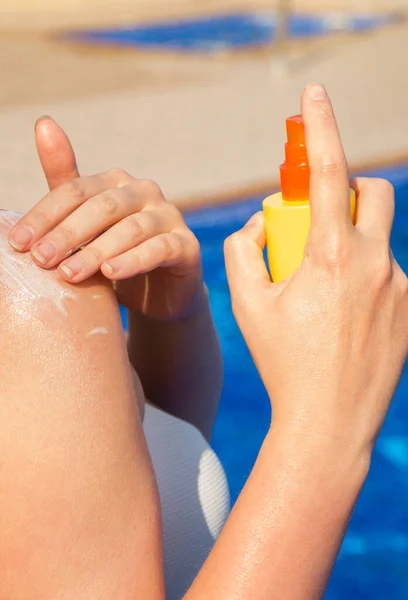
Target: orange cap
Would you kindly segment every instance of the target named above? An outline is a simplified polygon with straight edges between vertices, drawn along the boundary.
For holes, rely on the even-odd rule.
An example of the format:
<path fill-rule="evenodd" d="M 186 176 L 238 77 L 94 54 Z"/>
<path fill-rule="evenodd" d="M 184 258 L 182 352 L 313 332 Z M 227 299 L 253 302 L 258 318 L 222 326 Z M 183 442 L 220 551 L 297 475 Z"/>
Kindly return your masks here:
<path fill-rule="evenodd" d="M 287 138 L 287 142 L 285 146 L 285 161 L 280 168 L 282 198 L 287 201 L 309 199 L 309 193 L 310 173 L 305 142 L 305 131 L 303 121 L 301 115 L 297 115 L 286 119 Z"/>

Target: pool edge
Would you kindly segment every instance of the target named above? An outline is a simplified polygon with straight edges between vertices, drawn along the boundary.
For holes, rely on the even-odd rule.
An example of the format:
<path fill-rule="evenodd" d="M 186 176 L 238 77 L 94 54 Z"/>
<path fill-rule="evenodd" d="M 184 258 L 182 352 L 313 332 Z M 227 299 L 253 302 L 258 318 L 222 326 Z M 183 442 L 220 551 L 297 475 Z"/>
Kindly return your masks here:
<path fill-rule="evenodd" d="M 236 202 L 242 202 L 258 196 L 265 196 L 265 197 L 281 186 L 278 178 L 272 179 L 230 188 L 227 190 L 223 190 L 186 197 L 184 196 L 172 199 L 171 202 L 176 205 L 179 209 L 186 213 L 206 208 L 227 205 Z M 408 149 L 404 153 L 400 153 L 390 156 L 370 161 L 363 161 L 349 164 L 349 170 L 352 175 L 358 173 L 374 171 L 392 167 L 400 167 L 408 163 Z"/>

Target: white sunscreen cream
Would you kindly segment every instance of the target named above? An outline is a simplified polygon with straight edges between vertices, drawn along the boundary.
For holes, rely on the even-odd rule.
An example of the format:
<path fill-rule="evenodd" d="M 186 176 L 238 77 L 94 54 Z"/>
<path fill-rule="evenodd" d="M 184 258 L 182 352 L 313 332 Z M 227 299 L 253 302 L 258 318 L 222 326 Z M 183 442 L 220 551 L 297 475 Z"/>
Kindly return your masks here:
<path fill-rule="evenodd" d="M 5 286 L 17 295 L 20 300 L 33 301 L 44 299 L 53 303 L 61 313 L 67 314 L 65 303 L 66 298 L 75 298 L 76 294 L 60 284 L 52 273 L 35 265 L 29 253 L 20 253 L 15 251 L 8 242 L 8 233 L 20 219 L 22 215 L 16 212 L 0 210 L 0 284 Z"/>
<path fill-rule="evenodd" d="M 93 329 L 86 335 L 86 338 L 88 338 L 94 335 L 99 335 L 97 334 L 106 335 L 109 333 L 107 329 L 104 327 L 97 327 Z"/>

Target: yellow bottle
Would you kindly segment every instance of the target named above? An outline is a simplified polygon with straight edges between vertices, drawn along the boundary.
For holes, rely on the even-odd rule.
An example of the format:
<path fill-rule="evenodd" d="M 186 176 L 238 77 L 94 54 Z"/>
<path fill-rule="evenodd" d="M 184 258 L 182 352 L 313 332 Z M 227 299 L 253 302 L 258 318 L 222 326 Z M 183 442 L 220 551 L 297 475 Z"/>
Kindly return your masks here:
<path fill-rule="evenodd" d="M 304 251 L 310 226 L 310 208 L 309 191 L 310 173 L 306 151 L 304 126 L 301 115 L 297 115 L 286 120 L 287 136 L 287 142 L 285 146 L 285 162 L 280 166 L 281 184 L 281 192 L 268 197 L 263 202 L 263 209 L 265 222 L 267 241 L 268 261 L 272 280 L 277 283 L 289 276 L 296 270 L 303 260 Z M 350 206 L 352 219 L 354 223 L 356 208 L 356 198 L 354 190 L 350 190 Z"/>

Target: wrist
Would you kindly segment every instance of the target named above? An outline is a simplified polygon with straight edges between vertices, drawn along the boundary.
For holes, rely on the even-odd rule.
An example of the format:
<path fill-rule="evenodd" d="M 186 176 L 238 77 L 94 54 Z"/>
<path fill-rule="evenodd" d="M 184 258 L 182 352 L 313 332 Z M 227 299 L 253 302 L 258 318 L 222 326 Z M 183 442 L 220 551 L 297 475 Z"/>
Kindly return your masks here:
<path fill-rule="evenodd" d="M 209 299 L 207 285 L 201 280 L 197 285 L 194 293 L 190 294 L 189 300 L 181 311 L 175 316 L 171 318 L 164 318 L 147 315 L 141 311 L 129 308 L 128 309 L 129 325 L 131 321 L 135 322 L 142 321 L 146 324 L 157 325 L 167 325 L 169 326 L 181 324 L 195 319 L 208 311 L 209 305 Z"/>
<path fill-rule="evenodd" d="M 307 478 L 311 477 L 320 481 L 321 485 L 334 490 L 339 489 L 344 493 L 348 490 L 351 497 L 357 498 L 369 472 L 372 451 L 352 443 L 343 436 L 331 436 L 322 434 L 319 430 L 300 428 L 291 424 L 287 425 L 272 423 L 265 441 L 266 450 L 285 465 L 288 471 L 303 473 Z"/>
<path fill-rule="evenodd" d="M 197 294 L 195 301 L 191 306 L 189 311 L 184 313 L 184 316 L 172 320 L 156 318 L 138 311 L 128 309 L 128 337 L 127 342 L 128 352 L 131 363 L 138 371 L 138 366 L 135 361 L 135 356 L 140 356 L 140 344 L 143 343 L 145 349 L 154 346 L 168 345 L 170 339 L 175 350 L 181 344 L 190 343 L 194 337 L 194 344 L 213 327 L 207 288 L 205 284 L 201 282 L 200 290 Z"/>
<path fill-rule="evenodd" d="M 183 321 L 192 317 L 194 318 L 201 314 L 206 312 L 209 306 L 209 298 L 208 289 L 204 281 L 202 279 L 197 286 L 196 292 L 192 298 L 190 303 L 186 309 L 186 311 L 172 321 L 174 322 Z"/>

